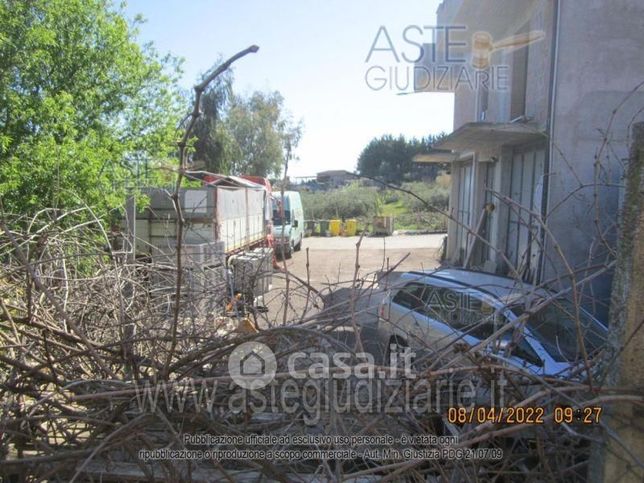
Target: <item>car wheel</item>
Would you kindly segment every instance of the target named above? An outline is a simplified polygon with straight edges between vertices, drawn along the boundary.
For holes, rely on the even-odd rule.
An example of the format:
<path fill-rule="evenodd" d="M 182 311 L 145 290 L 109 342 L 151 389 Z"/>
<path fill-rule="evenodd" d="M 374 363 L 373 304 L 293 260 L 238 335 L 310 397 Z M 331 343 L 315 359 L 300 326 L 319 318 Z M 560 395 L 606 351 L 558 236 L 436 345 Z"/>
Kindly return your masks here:
<path fill-rule="evenodd" d="M 295 245 L 294 250 L 295 251 L 300 251 L 302 247 L 302 240 L 301 238 L 297 245 Z"/>
<path fill-rule="evenodd" d="M 284 255 L 286 259 L 290 259 L 292 257 L 293 249 L 292 245 L 290 243 L 288 247 L 285 251 L 284 254 Z"/>

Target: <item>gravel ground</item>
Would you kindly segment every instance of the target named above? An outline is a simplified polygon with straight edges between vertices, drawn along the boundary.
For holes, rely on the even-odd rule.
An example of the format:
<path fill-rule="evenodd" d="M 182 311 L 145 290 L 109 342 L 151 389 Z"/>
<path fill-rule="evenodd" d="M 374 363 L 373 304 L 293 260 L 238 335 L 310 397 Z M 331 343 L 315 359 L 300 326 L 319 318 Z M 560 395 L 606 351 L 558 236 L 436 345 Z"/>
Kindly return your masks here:
<path fill-rule="evenodd" d="M 345 317 L 350 311 L 350 299 L 353 292 L 351 287 L 354 276 L 356 260 L 356 246 L 360 237 L 340 237 L 322 238 L 314 237 L 304 239 L 302 250 L 294 253 L 292 258 L 286 261 L 289 272 L 307 281 L 307 248 L 308 250 L 309 270 L 308 279 L 312 285 L 322 293 L 324 306 L 332 310 L 339 317 Z M 407 255 L 406 259 L 397 267 L 388 282 L 392 282 L 400 272 L 417 269 L 430 269 L 438 266 L 438 254 L 445 234 L 433 234 L 431 235 L 404 235 L 363 239 L 360 248 L 358 277 L 366 277 L 387 267 L 391 267 Z M 379 335 L 377 325 L 377 307 L 382 297 L 382 291 L 377 289 L 360 291 L 355 304 L 355 321 L 360 330 L 363 349 L 373 354 L 377 361 L 381 361 L 386 343 Z M 344 343 L 351 347 L 355 345 L 355 336 L 353 324 L 349 322 L 337 328 L 337 337 Z M 296 293 L 290 297 L 291 314 L 304 309 L 304 298 Z M 283 296 L 276 295 L 271 306 L 271 312 L 279 314 L 283 307 Z M 277 293 L 283 291 L 284 277 L 276 274 L 273 280 L 273 286 Z M 334 286 L 333 297 L 329 296 L 329 286 Z M 283 266 L 281 259 L 278 265 Z"/>
<path fill-rule="evenodd" d="M 339 282 L 349 282 L 353 280 L 356 261 L 356 246 L 360 237 L 313 237 L 304 239 L 302 250 L 294 253 L 292 258 L 286 262 L 289 271 L 306 280 L 307 276 L 306 262 L 307 258 L 306 251 L 308 247 L 309 271 L 309 278 L 313 286 L 320 289 Z M 363 276 L 393 265 L 409 253 L 409 255 L 396 270 L 401 271 L 419 269 L 431 269 L 438 265 L 437 256 L 445 234 L 432 234 L 430 235 L 407 235 L 363 238 L 360 248 L 359 265 L 359 276 Z"/>

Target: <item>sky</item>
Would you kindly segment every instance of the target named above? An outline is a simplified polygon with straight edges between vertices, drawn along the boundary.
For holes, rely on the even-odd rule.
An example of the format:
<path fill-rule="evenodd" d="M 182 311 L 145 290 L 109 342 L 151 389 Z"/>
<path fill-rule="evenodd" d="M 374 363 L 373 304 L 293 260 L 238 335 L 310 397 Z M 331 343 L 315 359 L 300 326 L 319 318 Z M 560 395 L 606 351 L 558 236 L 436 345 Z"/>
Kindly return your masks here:
<path fill-rule="evenodd" d="M 160 54 L 170 53 L 184 59 L 182 86 L 188 88 L 220 57 L 227 58 L 252 44 L 260 46 L 259 52 L 245 57 L 234 64 L 234 90 L 239 94 L 249 94 L 256 90 L 281 92 L 288 110 L 295 120 L 303 120 L 303 135 L 289 169 L 291 177 L 314 176 L 316 172 L 331 169 L 354 170 L 359 154 L 372 138 L 387 134 L 417 137 L 451 131 L 453 122 L 453 95 L 444 93 L 397 94 L 402 91 L 413 91 L 413 64 L 405 61 L 402 54 L 410 60 L 418 55 L 418 49 L 403 39 L 403 30 L 409 26 L 436 25 L 435 13 L 440 0 L 274 0 L 270 1 L 252 0 L 129 0 L 125 11 L 129 19 L 140 13 L 147 21 L 140 27 L 139 41 L 153 43 Z M 414 28 L 407 32 L 407 37 L 417 43 L 432 41 L 430 31 Z"/>

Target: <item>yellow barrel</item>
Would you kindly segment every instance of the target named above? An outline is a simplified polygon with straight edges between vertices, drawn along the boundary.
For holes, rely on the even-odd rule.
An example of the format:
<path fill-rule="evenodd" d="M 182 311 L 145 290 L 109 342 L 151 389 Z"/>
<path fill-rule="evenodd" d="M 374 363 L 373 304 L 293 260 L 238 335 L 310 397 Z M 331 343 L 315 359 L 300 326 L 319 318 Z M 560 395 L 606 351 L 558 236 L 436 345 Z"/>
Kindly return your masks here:
<path fill-rule="evenodd" d="M 331 234 L 331 236 L 339 236 L 341 229 L 341 220 L 330 220 L 329 225 L 329 230 Z"/>
<path fill-rule="evenodd" d="M 345 229 L 345 235 L 348 236 L 355 236 L 357 231 L 357 220 L 355 219 L 348 219 L 350 220 L 346 220 Z"/>

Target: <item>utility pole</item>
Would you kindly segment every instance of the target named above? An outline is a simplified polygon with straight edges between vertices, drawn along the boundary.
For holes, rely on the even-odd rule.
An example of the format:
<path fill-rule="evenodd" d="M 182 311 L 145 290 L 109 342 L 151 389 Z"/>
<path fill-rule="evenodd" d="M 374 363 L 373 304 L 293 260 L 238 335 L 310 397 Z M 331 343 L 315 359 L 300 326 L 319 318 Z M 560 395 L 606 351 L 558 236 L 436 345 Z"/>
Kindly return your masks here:
<path fill-rule="evenodd" d="M 129 276 L 123 287 L 121 302 L 122 345 L 124 359 L 126 363 L 125 371 L 128 376 L 132 376 L 136 372 L 134 369 L 134 349 L 133 340 L 136 334 L 136 328 L 134 323 L 126 313 L 125 308 L 134 294 L 132 281 Z M 137 213 L 136 202 L 136 188 L 129 190 L 127 195 L 125 208 L 126 222 L 126 242 L 123 250 L 126 252 L 125 263 L 129 268 L 130 273 L 135 274 L 136 254 L 136 217 Z"/>

